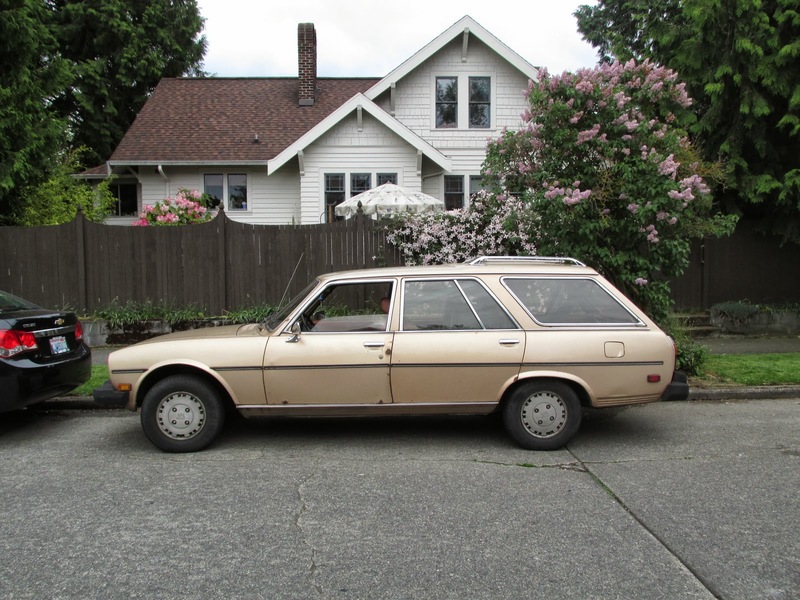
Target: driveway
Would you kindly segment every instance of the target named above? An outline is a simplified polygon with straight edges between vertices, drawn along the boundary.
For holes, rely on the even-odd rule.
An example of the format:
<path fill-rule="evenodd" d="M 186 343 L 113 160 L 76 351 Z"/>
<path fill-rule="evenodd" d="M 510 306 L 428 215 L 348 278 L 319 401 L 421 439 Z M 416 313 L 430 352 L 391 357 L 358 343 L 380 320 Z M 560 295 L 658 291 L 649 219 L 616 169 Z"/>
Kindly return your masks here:
<path fill-rule="evenodd" d="M 167 455 L 146 442 L 135 414 L 119 411 L 54 410 L 5 415 L 0 423 L 0 549 L 0 598 L 360 598 L 630 598 L 787 599 L 800 597 L 800 464 L 800 399 L 763 401 L 662 403 L 591 415 L 567 450 L 540 454 L 515 448 L 495 418 L 301 419 L 234 423 L 215 446 L 199 454 Z"/>

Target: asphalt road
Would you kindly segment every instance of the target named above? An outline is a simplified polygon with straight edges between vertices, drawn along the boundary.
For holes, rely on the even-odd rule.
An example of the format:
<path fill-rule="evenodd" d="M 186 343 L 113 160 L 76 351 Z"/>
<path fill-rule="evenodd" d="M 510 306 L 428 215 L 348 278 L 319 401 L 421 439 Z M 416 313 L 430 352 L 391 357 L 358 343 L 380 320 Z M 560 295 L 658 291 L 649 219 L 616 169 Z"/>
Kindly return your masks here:
<path fill-rule="evenodd" d="M 309 599 L 480 598 L 793 599 L 800 597 L 800 399 L 729 402 L 662 403 L 591 415 L 567 450 L 548 453 L 525 452 L 510 443 L 499 420 L 490 418 L 302 419 L 234 423 L 214 446 L 199 454 L 169 455 L 158 451 L 143 438 L 137 415 L 123 411 L 43 410 L 0 416 L 0 598 L 89 598 L 217 599 L 296 598 Z"/>

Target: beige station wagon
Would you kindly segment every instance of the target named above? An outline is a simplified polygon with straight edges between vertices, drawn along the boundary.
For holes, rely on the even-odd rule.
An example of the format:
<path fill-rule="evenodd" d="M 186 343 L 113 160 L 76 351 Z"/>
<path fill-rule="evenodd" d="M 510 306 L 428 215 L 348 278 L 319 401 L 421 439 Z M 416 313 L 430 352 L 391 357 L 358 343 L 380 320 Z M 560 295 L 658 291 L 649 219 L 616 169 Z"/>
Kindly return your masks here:
<path fill-rule="evenodd" d="M 328 274 L 318 277 L 303 293 L 262 323 L 189 331 L 162 336 L 111 353 L 108 362 L 112 388 L 104 399 L 124 402 L 129 410 L 140 409 L 144 434 L 161 450 L 176 452 L 198 451 L 211 443 L 220 432 L 227 409 L 234 408 L 246 416 L 326 416 L 484 414 L 501 411 L 508 434 L 521 446 L 538 451 L 562 448 L 579 429 L 583 407 L 609 407 L 688 397 L 686 377 L 675 369 L 675 344 L 640 310 L 594 270 L 574 259 L 535 257 L 482 257 L 467 264 L 373 269 Z"/>

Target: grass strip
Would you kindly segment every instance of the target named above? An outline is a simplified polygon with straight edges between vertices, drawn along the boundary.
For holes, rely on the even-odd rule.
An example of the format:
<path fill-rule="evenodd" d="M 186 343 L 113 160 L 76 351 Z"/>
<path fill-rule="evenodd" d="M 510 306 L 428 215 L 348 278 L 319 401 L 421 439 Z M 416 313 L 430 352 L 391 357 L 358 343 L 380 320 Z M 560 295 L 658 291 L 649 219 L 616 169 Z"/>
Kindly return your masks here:
<path fill-rule="evenodd" d="M 787 385 L 800 384 L 800 353 L 777 353 L 771 354 L 712 355 L 708 357 L 701 380 L 705 383 L 711 384 L 715 383 L 751 386 L 774 385 Z"/>

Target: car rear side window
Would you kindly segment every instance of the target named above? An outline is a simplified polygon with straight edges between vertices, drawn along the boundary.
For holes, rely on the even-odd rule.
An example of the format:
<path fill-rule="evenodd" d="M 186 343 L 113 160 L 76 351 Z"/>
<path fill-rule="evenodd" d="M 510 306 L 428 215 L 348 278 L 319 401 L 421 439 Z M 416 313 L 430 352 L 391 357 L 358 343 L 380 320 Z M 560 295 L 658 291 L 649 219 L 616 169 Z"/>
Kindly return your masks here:
<path fill-rule="evenodd" d="M 616 325 L 632 326 L 641 324 L 640 320 L 594 280 L 588 279 L 528 278 L 505 278 L 504 283 L 537 322 L 544 325 Z"/>
<path fill-rule="evenodd" d="M 516 329 L 516 325 L 497 302 L 478 281 L 466 279 L 442 280 L 410 281 L 405 282 L 403 312 L 403 330 L 472 330 L 495 329 Z"/>

